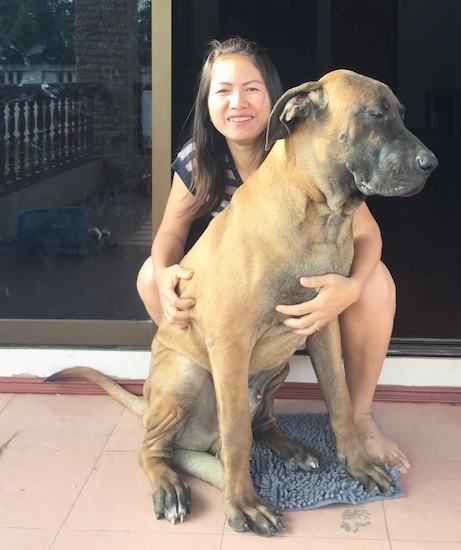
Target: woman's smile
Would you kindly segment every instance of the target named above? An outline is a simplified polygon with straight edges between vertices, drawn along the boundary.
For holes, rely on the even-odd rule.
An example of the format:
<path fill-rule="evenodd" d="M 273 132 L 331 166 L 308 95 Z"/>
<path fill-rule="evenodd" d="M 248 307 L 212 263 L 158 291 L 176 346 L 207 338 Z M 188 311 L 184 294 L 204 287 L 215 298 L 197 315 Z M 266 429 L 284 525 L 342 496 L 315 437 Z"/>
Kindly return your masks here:
<path fill-rule="evenodd" d="M 254 119 L 250 116 L 233 116 L 228 118 L 229 121 L 234 124 L 243 124 Z"/>

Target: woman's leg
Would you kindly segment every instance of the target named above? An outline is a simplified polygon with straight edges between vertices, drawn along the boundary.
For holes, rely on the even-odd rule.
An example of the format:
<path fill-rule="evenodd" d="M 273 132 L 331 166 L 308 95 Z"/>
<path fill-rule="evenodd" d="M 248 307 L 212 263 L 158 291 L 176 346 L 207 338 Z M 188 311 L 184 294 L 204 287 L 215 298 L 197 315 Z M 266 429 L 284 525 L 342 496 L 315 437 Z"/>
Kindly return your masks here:
<path fill-rule="evenodd" d="M 359 300 L 341 314 L 340 321 L 345 372 L 353 407 L 355 425 L 359 438 L 367 451 L 377 463 L 398 466 L 403 473 L 409 466 L 409 462 L 399 447 L 382 433 L 372 418 L 372 403 L 374 394 L 386 355 L 392 331 L 395 313 L 395 287 L 392 277 L 384 264 L 380 263 L 366 284 Z"/>
<path fill-rule="evenodd" d="M 151 258 L 149 256 L 142 266 L 138 274 L 137 281 L 137 289 L 140 297 L 143 302 L 146 309 L 151 318 L 156 325 L 159 326 L 163 313 L 163 310 L 161 305 L 158 291 L 154 277 L 154 272 Z"/>

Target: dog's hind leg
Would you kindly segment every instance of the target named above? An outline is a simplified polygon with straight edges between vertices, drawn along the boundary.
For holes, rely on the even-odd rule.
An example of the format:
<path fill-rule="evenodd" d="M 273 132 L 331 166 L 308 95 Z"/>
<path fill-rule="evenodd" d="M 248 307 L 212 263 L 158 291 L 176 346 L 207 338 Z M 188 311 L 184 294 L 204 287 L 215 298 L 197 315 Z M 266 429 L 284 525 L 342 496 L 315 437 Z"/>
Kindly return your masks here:
<path fill-rule="evenodd" d="M 182 522 L 186 514 L 190 513 L 191 499 L 191 492 L 189 487 L 171 467 L 174 441 L 177 434 L 181 429 L 187 416 L 185 411 L 173 403 L 169 404 L 155 400 L 150 404 L 155 408 L 150 408 L 144 419 L 146 427 L 146 434 L 140 454 L 139 461 L 151 484 L 154 509 L 157 519 L 164 517 L 173 524 L 179 519 Z"/>
<path fill-rule="evenodd" d="M 274 394 L 286 378 L 289 372 L 289 364 L 286 363 L 272 371 L 261 371 L 251 376 L 249 381 L 250 397 L 250 407 L 253 414 L 252 425 L 254 437 L 259 442 L 273 451 L 284 463 L 288 469 L 293 470 L 300 468 L 306 471 L 318 468 L 318 462 L 310 448 L 301 443 L 286 436 L 279 428 L 273 413 Z"/>
<path fill-rule="evenodd" d="M 172 467 L 174 449 L 180 449 L 202 453 L 213 452 L 219 441 L 216 407 L 213 389 L 213 383 L 209 372 L 197 366 L 190 360 L 171 350 L 157 349 L 152 361 L 150 375 L 146 382 L 144 392 L 150 407 L 143 418 L 146 429 L 145 437 L 140 455 L 140 463 L 151 483 L 155 514 L 158 519 L 164 517 L 172 523 L 183 519 L 190 512 L 191 500 L 191 490 Z"/>

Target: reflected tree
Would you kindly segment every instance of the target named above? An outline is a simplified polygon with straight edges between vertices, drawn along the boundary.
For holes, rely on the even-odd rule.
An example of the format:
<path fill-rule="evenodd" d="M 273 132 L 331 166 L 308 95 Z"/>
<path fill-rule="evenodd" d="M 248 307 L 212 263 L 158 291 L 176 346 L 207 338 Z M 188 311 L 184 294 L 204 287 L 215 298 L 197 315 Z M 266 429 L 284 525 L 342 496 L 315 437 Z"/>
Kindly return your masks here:
<path fill-rule="evenodd" d="M 75 64 L 75 5 L 73 0 L 0 0 L 0 62 L 14 64 L 35 64 L 39 63 L 62 64 Z"/>
<path fill-rule="evenodd" d="M 42 63 L 57 64 L 75 64 L 75 0 L 0 0 L 0 63 L 29 65 Z M 139 56 L 141 65 L 150 65 L 151 53 L 151 0 L 138 0 L 138 14 Z"/>
<path fill-rule="evenodd" d="M 138 0 L 138 22 L 139 44 L 139 59 L 141 65 L 150 65 L 151 61 L 151 0 Z"/>

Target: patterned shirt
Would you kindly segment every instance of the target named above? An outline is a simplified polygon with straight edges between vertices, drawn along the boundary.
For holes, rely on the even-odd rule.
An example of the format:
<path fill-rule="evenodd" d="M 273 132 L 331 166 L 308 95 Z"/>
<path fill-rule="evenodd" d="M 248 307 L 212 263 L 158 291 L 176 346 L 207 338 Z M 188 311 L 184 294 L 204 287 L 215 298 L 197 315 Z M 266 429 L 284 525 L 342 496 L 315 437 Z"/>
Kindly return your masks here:
<path fill-rule="evenodd" d="M 195 143 L 190 139 L 183 147 L 172 164 L 172 168 L 180 177 L 188 189 L 191 189 L 192 183 L 192 166 L 196 156 L 195 149 Z M 225 167 L 227 178 L 225 189 L 221 202 L 218 206 L 210 215 L 214 217 L 228 206 L 232 196 L 238 187 L 242 184 L 242 180 L 236 168 L 235 164 L 230 153 L 226 158 L 226 163 Z"/>

